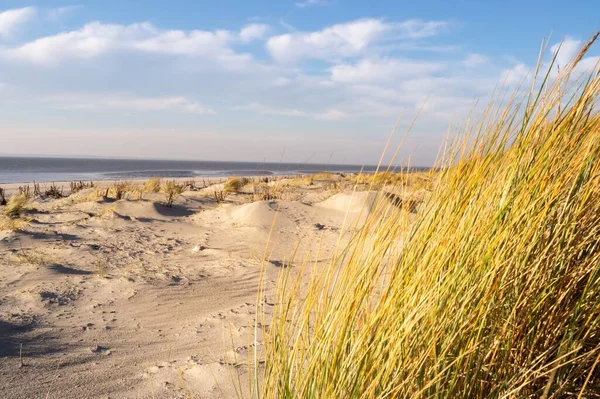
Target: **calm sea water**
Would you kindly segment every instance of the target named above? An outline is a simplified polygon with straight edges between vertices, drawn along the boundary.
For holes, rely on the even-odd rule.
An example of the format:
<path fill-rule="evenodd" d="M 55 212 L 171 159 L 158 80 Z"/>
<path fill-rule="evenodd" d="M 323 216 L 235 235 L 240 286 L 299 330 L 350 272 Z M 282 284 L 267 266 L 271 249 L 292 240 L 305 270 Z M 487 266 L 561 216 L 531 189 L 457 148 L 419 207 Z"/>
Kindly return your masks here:
<path fill-rule="evenodd" d="M 0 157 L 0 183 L 68 181 L 79 180 L 98 180 L 141 179 L 154 176 L 169 177 L 221 177 L 237 175 L 249 176 L 259 175 L 305 174 L 321 172 L 358 172 L 362 169 L 366 172 L 375 172 L 375 166 L 348 165 L 320 164 L 273 163 L 237 162 L 192 161 L 113 159 L 56 158 L 40 157 Z"/>

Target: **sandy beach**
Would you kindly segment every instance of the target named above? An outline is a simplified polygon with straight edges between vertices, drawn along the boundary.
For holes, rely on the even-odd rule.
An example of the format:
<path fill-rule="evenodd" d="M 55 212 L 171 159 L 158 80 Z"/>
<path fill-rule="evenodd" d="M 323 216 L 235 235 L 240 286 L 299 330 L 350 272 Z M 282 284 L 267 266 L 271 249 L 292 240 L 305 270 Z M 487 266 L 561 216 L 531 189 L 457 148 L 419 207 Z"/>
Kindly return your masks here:
<path fill-rule="evenodd" d="M 144 181 L 132 181 L 123 199 L 96 196 L 114 183 L 106 181 L 68 196 L 68 183 L 56 183 L 66 188 L 63 198 L 32 198 L 21 216 L 18 228 L 0 230 L 0 389 L 3 398 L 45 397 L 51 398 L 141 398 L 236 397 L 235 384 L 246 385 L 248 351 L 253 350 L 252 333 L 256 315 L 257 291 L 261 269 L 265 272 L 266 292 L 261 301 L 267 311 L 273 304 L 273 287 L 281 267 L 292 267 L 304 261 L 317 269 L 327 266 L 339 238 L 349 236 L 366 200 L 373 196 L 363 186 L 353 193 L 354 187 L 337 174 L 320 178 L 279 178 L 263 185 L 277 188 L 276 199 L 257 200 L 254 184 L 249 184 L 217 201 L 213 192 L 222 190 L 223 184 L 213 180 L 186 191 L 175 199 L 173 207 L 166 207 L 164 193 L 137 193 Z M 3 186 L 9 195 L 17 195 L 19 184 Z"/>

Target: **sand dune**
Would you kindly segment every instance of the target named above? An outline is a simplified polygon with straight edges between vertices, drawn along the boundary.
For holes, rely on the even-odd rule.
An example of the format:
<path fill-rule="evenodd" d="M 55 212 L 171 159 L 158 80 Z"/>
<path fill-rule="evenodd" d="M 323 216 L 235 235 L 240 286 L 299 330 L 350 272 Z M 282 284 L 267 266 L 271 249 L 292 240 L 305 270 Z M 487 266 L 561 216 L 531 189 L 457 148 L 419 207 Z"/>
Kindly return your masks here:
<path fill-rule="evenodd" d="M 267 310 L 272 303 L 272 289 L 280 268 L 309 260 L 314 267 L 326 267 L 345 221 L 359 216 L 365 202 L 372 201 L 373 194 L 348 192 L 335 194 L 313 187 L 295 191 L 298 200 L 250 201 L 242 195 L 229 196 L 224 204 L 218 204 L 202 191 L 184 193 L 172 208 L 165 207 L 159 194 L 140 200 L 73 200 L 86 197 L 84 192 L 77 197 L 34 201 L 35 210 L 26 214 L 27 224 L 21 231 L 0 231 L 0 355 L 1 391 L 4 398 L 42 397 L 55 398 L 134 398 L 235 397 L 232 379 L 245 381 L 246 352 L 253 349 L 249 339 L 256 312 L 256 295 L 263 258 L 266 252 Z"/>

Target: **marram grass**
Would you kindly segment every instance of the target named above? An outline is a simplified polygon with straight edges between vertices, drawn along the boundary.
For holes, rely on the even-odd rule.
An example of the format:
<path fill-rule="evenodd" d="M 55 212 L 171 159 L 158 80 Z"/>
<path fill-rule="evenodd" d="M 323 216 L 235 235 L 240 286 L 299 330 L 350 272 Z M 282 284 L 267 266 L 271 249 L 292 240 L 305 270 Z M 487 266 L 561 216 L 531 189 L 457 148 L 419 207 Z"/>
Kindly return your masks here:
<path fill-rule="evenodd" d="M 414 221 L 408 223 L 408 212 L 393 205 L 382 195 L 359 232 L 325 270 L 306 267 L 282 271 L 273 317 L 264 333 L 265 348 L 264 367 L 254 358 L 253 397 L 271 398 L 600 398 L 600 116 L 595 105 L 600 89 L 600 77 L 596 69 L 581 80 L 569 75 L 582 54 L 557 77 L 542 76 L 520 103 L 517 95 L 502 108 L 488 108 L 480 124 L 467 128 L 463 141 L 446 152 L 442 163 L 452 165 L 438 172 L 437 181 Z"/>

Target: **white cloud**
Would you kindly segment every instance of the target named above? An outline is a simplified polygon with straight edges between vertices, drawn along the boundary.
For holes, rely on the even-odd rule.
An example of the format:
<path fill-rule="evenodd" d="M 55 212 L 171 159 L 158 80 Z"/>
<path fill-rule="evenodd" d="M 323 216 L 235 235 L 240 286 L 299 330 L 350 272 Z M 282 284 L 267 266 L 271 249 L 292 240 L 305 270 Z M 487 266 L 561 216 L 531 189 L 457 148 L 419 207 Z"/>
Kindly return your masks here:
<path fill-rule="evenodd" d="M 263 38 L 267 32 L 269 28 L 269 26 L 265 24 L 250 24 L 241 29 L 239 36 L 240 36 L 241 40 L 246 42 Z"/>
<path fill-rule="evenodd" d="M 0 37 L 5 38 L 10 38 L 14 33 L 19 26 L 31 20 L 36 13 L 36 9 L 33 7 L 24 7 L 26 8 L 14 9 L 8 10 L 0 13 Z"/>
<path fill-rule="evenodd" d="M 574 70 L 574 75 L 576 78 L 578 74 L 584 74 L 589 73 L 595 70 L 600 64 L 600 56 L 590 56 L 582 59 L 579 63 Z"/>
<path fill-rule="evenodd" d="M 583 42 L 579 40 L 568 37 L 562 41 L 551 46 L 549 56 L 554 58 L 554 65 L 549 75 L 551 79 L 557 78 L 560 71 L 565 71 L 567 66 L 572 62 L 582 48 Z M 502 71 L 501 78 L 501 82 L 509 86 L 516 86 L 531 82 L 534 77 L 536 68 L 534 64 L 529 66 L 522 62 L 516 62 L 512 67 Z M 595 70 L 598 66 L 600 61 L 600 57 L 587 55 L 581 59 L 569 77 L 573 80 L 576 79 Z M 544 74 L 550 67 L 551 60 L 546 56 L 542 62 L 539 69 L 540 73 Z"/>
<path fill-rule="evenodd" d="M 576 40 L 572 38 L 567 37 L 561 42 L 556 44 L 551 47 L 551 53 L 556 56 L 555 62 L 560 68 L 564 68 L 567 64 L 571 62 L 581 48 L 582 44 L 581 40 Z"/>
<path fill-rule="evenodd" d="M 501 77 L 500 82 L 507 86 L 515 86 L 523 84 L 527 79 L 532 77 L 532 70 L 523 63 L 519 62 L 510 68 L 505 70 L 501 73 Z"/>
<path fill-rule="evenodd" d="M 351 57 L 363 54 L 373 45 L 379 42 L 394 40 L 414 40 L 436 35 L 448 27 L 448 23 L 441 21 L 431 21 L 411 20 L 400 22 L 389 23 L 379 19 L 361 19 L 345 23 L 333 25 L 319 31 L 290 33 L 272 37 L 267 41 L 267 48 L 272 57 L 279 62 L 291 62 L 306 58 L 330 60 L 341 57 Z"/>
<path fill-rule="evenodd" d="M 475 53 L 471 53 L 462 61 L 463 65 L 467 66 L 468 67 L 474 67 L 489 63 L 489 57 L 488 57 L 484 55 Z"/>
<path fill-rule="evenodd" d="M 69 58 L 81 59 L 92 58 L 112 50 L 129 46 L 144 36 L 157 35 L 153 26 L 147 23 L 127 25 L 109 25 L 96 22 L 86 24 L 82 29 L 56 34 L 57 35 L 43 37 L 10 50 L 6 51 L 5 55 L 11 58 L 39 64 L 53 64 Z"/>
<path fill-rule="evenodd" d="M 560 70 L 565 70 L 568 65 L 572 63 L 583 47 L 584 42 L 570 37 L 566 37 L 560 42 L 555 44 L 550 48 L 551 56 L 555 57 L 554 61 L 555 61 L 551 76 L 553 77 L 557 77 Z M 596 56 L 590 56 L 588 52 L 588 55 L 584 56 L 578 63 L 572 72 L 571 78 L 575 79 L 592 72 L 597 68 L 600 57 Z M 543 70 L 549 67 L 550 60 L 548 60 L 543 63 L 542 70 Z"/>
<path fill-rule="evenodd" d="M 139 97 L 119 94 L 103 95 L 67 94 L 68 95 L 49 96 L 42 99 L 42 101 L 49 104 L 54 108 L 69 110 L 112 110 L 135 111 L 173 111 L 200 114 L 215 114 L 215 111 L 187 98 L 182 96 L 166 97 Z"/>
<path fill-rule="evenodd" d="M 293 108 L 278 108 L 267 106 L 256 102 L 248 105 L 235 107 L 238 110 L 251 110 L 263 114 L 287 116 L 300 117 L 306 117 L 317 120 L 334 120 L 345 119 L 351 116 L 348 113 L 334 108 L 330 108 L 320 112 L 314 112 L 304 111 Z"/>
<path fill-rule="evenodd" d="M 177 30 L 171 30 L 163 32 L 155 31 L 146 38 L 141 38 L 136 40 L 132 40 L 128 45 L 133 49 L 158 53 L 184 55 L 202 55 L 218 53 L 233 39 L 231 32 L 222 30 L 212 32 L 196 30 L 188 32 Z"/>
<path fill-rule="evenodd" d="M 444 69 L 444 64 L 438 62 L 434 62 L 400 59 L 387 59 L 375 60 L 364 59 L 354 64 L 346 64 L 336 65 L 331 68 L 331 79 L 336 82 L 354 83 L 357 82 L 383 82 L 395 79 L 427 75 Z"/>
<path fill-rule="evenodd" d="M 295 5 L 296 7 L 303 8 L 311 6 L 324 6 L 329 4 L 331 3 L 327 0 L 305 0 L 300 2 L 296 2 Z"/>
<path fill-rule="evenodd" d="M 191 56 L 204 56 L 215 62 L 232 69 L 240 68 L 253 57 L 248 54 L 238 54 L 228 46 L 236 39 L 236 34 L 226 30 L 207 31 L 197 30 L 189 31 L 173 30 L 163 31 L 148 23 L 137 23 L 128 25 L 105 24 L 97 22 L 90 22 L 80 29 L 41 38 L 12 49 L 4 50 L 4 56 L 13 59 L 29 62 L 40 65 L 53 65 L 68 59 L 88 59 L 112 52 L 125 51 L 134 51 L 150 53 Z"/>

